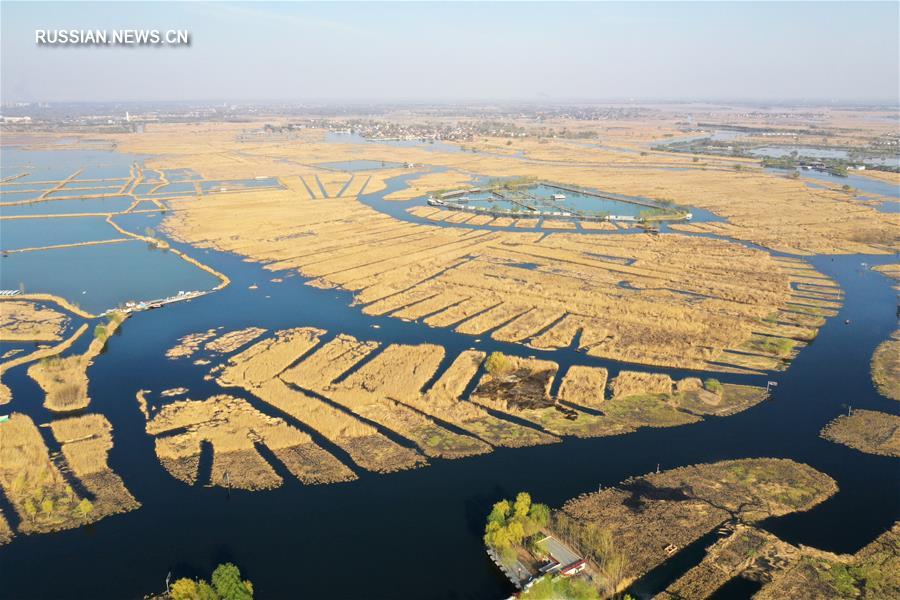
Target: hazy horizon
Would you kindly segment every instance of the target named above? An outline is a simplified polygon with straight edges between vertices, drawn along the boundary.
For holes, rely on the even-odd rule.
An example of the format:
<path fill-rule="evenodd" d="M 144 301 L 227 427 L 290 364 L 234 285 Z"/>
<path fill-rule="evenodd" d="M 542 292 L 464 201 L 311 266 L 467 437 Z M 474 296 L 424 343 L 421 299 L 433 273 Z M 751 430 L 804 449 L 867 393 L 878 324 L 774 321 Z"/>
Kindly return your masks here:
<path fill-rule="evenodd" d="M 782 104 L 791 103 L 895 105 L 900 101 L 899 4 L 895 2 L 701 3 L 309 3 L 32 3 L 3 1 L 0 82 L 3 102 L 209 102 L 456 103 L 601 103 L 605 102 Z M 34 30 L 39 29 L 189 29 L 192 35 L 191 47 L 38 47 Z"/>

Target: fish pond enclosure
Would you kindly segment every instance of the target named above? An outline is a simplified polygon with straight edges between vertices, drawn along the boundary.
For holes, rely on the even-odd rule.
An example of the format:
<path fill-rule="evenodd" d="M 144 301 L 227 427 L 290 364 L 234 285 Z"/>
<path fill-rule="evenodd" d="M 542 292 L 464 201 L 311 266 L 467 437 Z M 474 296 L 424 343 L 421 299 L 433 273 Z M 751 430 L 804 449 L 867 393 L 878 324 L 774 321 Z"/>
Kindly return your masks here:
<path fill-rule="evenodd" d="M 691 212 L 676 207 L 670 203 L 586 190 L 549 183 L 513 180 L 497 182 L 484 187 L 447 191 L 429 199 L 428 205 L 497 217 L 501 216 L 547 218 L 556 218 L 591 222 L 610 221 L 668 221 L 691 220 L 693 216 Z"/>

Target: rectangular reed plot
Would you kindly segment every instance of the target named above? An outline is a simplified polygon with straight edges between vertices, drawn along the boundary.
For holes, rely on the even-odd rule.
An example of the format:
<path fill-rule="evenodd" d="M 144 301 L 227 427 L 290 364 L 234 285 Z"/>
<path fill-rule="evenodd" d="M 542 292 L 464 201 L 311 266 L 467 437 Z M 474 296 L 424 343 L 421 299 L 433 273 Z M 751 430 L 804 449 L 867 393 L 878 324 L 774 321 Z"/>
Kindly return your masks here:
<path fill-rule="evenodd" d="M 495 353 L 488 359 L 486 372 L 471 395 L 471 401 L 497 411 L 531 422 L 556 435 L 571 435 L 581 437 L 589 437 L 618 434 L 626 430 L 621 424 L 558 404 L 548 393 L 558 366 L 554 362 L 532 359 L 527 359 Z"/>
<path fill-rule="evenodd" d="M 528 307 L 520 304 L 503 303 L 473 317 L 457 326 L 455 330 L 460 333 L 471 335 L 479 335 L 504 324 L 524 314 L 530 310 Z"/>
<path fill-rule="evenodd" d="M 497 341 L 518 342 L 528 339 L 550 325 L 560 320 L 565 314 L 565 310 L 543 309 L 537 308 L 526 313 L 503 326 L 492 333 L 491 337 Z"/>
<path fill-rule="evenodd" d="M 243 329 L 228 332 L 205 344 L 205 349 L 219 353 L 229 353 L 234 351 L 259 337 L 267 331 L 265 329 L 256 327 L 251 327 Z"/>
<path fill-rule="evenodd" d="M 368 305 L 362 309 L 365 314 L 378 316 L 393 312 L 429 299 L 438 295 L 436 291 L 427 288 L 422 290 L 403 291 L 392 295 Z"/>
<path fill-rule="evenodd" d="M 431 344 L 413 345 L 394 344 L 389 346 L 372 360 L 344 380 L 340 387 L 348 389 L 359 389 L 367 392 L 401 400 L 418 395 L 423 386 L 433 377 L 444 355 L 443 347 Z"/>
<path fill-rule="evenodd" d="M 490 450 L 486 444 L 474 438 L 459 434 L 442 427 L 407 404 L 416 401 L 420 396 L 420 390 L 433 376 L 445 353 L 442 347 L 433 345 L 408 346 L 404 345 L 391 345 L 373 360 L 365 365 L 341 383 L 321 390 L 327 397 L 345 406 L 350 410 L 415 442 L 427 455 L 451 458 L 483 453 Z"/>
<path fill-rule="evenodd" d="M 559 399 L 572 404 L 593 408 L 601 407 L 604 401 L 608 373 L 605 368 L 575 365 L 569 368 L 565 375 L 558 392 Z"/>
<path fill-rule="evenodd" d="M 233 385 L 246 388 L 260 385 L 276 376 L 287 368 L 301 356 L 310 350 L 318 343 L 320 336 L 325 334 L 324 330 L 313 328 L 297 328 L 277 332 L 275 337 L 261 341 L 231 358 L 217 379 L 221 385 Z"/>
<path fill-rule="evenodd" d="M 584 325 L 584 319 L 579 316 L 570 314 L 565 316 L 562 320 L 555 324 L 546 331 L 528 341 L 528 346 L 538 349 L 554 349 L 570 347 L 578 334 L 582 329 Z"/>
<path fill-rule="evenodd" d="M 425 318 L 424 323 L 432 327 L 449 327 L 497 305 L 499 301 L 492 297 L 483 295 L 476 295 L 459 304 L 449 307 L 445 310 Z"/>
<path fill-rule="evenodd" d="M 483 352 L 468 350 L 461 353 L 440 377 L 424 396 L 408 399 L 406 402 L 420 411 L 462 428 L 494 446 L 519 447 L 551 443 L 559 440 L 553 436 L 519 424 L 497 418 L 475 403 L 462 400 L 461 397 L 480 367 L 485 355 Z"/>
<path fill-rule="evenodd" d="M 165 406 L 147 425 L 148 434 L 157 435 L 156 450 L 162 464 L 173 476 L 188 483 L 196 482 L 202 442 L 209 442 L 213 448 L 212 485 L 252 490 L 273 488 L 281 485 L 282 479 L 256 448 L 256 444 L 262 444 L 272 450 L 276 457 L 284 456 L 289 459 L 285 463 L 291 473 L 304 483 L 328 483 L 354 479 L 355 475 L 331 454 L 318 447 L 309 436 L 277 418 L 268 417 L 243 400 L 223 395 L 201 401 L 180 401 Z"/>
<path fill-rule="evenodd" d="M 81 501 L 57 467 L 50 459 L 49 452 L 39 431 L 30 418 L 24 414 L 13 413 L 0 429 L 0 487 L 19 517 L 18 532 L 23 533 L 41 533 L 77 527 L 95 519 L 77 508 Z"/>
<path fill-rule="evenodd" d="M 393 312 L 390 316 L 397 318 L 412 320 L 416 320 L 428 315 L 439 312 L 449 307 L 469 299 L 471 296 L 458 293 L 442 293 L 415 304 L 407 306 L 397 311 Z"/>
<path fill-rule="evenodd" d="M 296 365 L 284 371 L 281 375 L 282 380 L 306 389 L 320 389 L 328 385 L 378 348 L 379 344 L 375 342 L 360 342 L 351 336 L 340 334 Z"/>
<path fill-rule="evenodd" d="M 95 519 L 136 509 L 141 505 L 130 493 L 119 476 L 107 464 L 108 451 L 113 447 L 112 427 L 104 416 L 97 414 L 91 414 L 52 421 L 51 428 L 54 436 L 61 444 L 62 453 L 73 473 L 84 486 L 94 497 L 92 514 Z"/>
<path fill-rule="evenodd" d="M 306 425 L 348 453 L 353 461 L 361 467 L 374 472 L 389 472 L 419 467 L 425 465 L 425 459 L 416 451 L 402 446 L 384 436 L 374 427 L 317 398 L 291 388 L 279 379 L 274 379 L 250 391 L 260 399 Z"/>

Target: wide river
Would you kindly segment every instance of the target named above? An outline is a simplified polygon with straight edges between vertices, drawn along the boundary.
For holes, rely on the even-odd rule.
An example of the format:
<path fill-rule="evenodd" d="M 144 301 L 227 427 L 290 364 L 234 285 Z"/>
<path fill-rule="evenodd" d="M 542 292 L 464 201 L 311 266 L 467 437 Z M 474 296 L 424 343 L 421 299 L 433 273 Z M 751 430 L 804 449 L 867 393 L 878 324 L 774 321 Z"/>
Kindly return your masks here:
<path fill-rule="evenodd" d="M 223 325 L 227 330 L 256 325 L 272 330 L 311 325 L 385 343 L 437 343 L 451 355 L 470 347 L 553 359 L 564 369 L 572 363 L 608 366 L 612 376 L 627 365 L 591 358 L 570 350 L 544 352 L 428 327 L 420 323 L 364 315 L 344 292 L 311 288 L 297 274 L 273 284 L 273 274 L 236 256 L 174 245 L 230 277 L 233 283 L 219 292 L 137 315 L 125 322 L 90 370 L 91 411 L 101 412 L 112 422 L 115 444 L 108 461 L 143 507 L 79 529 L 44 535 L 20 535 L 0 550 L 2 598 L 135 598 L 164 589 L 166 576 L 206 576 L 217 563 L 233 560 L 253 583 L 259 598 L 504 598 L 514 590 L 485 555 L 481 539 L 485 517 L 493 502 L 522 490 L 553 507 L 578 494 L 661 468 L 743 457 L 783 457 L 806 463 L 836 479 L 841 491 L 815 509 L 766 522 L 763 526 L 787 540 L 837 552 L 854 552 L 888 528 L 900 515 L 897 459 L 866 454 L 820 439 L 818 431 L 848 406 L 900 413 L 898 404 L 877 394 L 869 377 L 871 352 L 896 327 L 896 298 L 888 280 L 867 267 L 892 261 L 892 257 L 815 256 L 809 262 L 839 283 L 846 295 L 844 306 L 785 372 L 770 376 L 721 375 L 723 381 L 762 384 L 773 378 L 779 383 L 771 399 L 737 415 L 669 429 L 646 429 L 624 436 L 583 440 L 567 438 L 560 444 L 522 449 L 498 449 L 486 455 L 458 460 L 434 460 L 425 468 L 385 475 L 358 470 L 359 480 L 335 485 L 304 486 L 274 462 L 285 483 L 274 491 L 246 492 L 185 485 L 161 468 L 134 397 L 137 390 L 188 387 L 192 398 L 204 398 L 224 391 L 203 376 L 208 368 L 166 359 L 163 354 L 181 335 Z M 39 424 L 50 420 L 39 389 L 20 366 L 4 376 L 16 399 L 7 409 L 28 413 Z M 136 215 L 115 219 L 124 228 L 141 233 L 159 218 Z M 639 591 L 642 596 L 659 590 L 679 574 L 674 566 Z M 404 183 L 395 179 L 387 190 L 362 198 L 373 207 L 386 206 L 381 197 Z M 68 263 L 50 258 L 41 267 L 41 278 Z M 655 367 L 644 369 L 680 377 L 697 373 Z M 229 388 L 261 410 L 273 411 L 249 395 Z M 316 440 L 340 457 L 341 451 L 315 435 Z M 210 457 L 205 455 L 200 470 L 208 473 Z"/>

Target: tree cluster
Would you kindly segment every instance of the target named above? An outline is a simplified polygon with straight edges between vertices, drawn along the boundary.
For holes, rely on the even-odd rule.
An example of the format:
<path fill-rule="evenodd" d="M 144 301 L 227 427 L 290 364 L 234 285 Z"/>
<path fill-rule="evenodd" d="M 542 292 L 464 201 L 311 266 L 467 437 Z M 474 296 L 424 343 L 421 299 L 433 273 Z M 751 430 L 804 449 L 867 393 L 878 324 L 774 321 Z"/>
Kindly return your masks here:
<path fill-rule="evenodd" d="M 170 594 L 172 600 L 253 600 L 253 587 L 250 581 L 241 579 L 239 568 L 229 562 L 219 565 L 214 571 L 211 578 L 211 585 L 208 581 L 185 578 L 178 579 L 172 586 Z"/>
<path fill-rule="evenodd" d="M 521 546 L 526 538 L 532 537 L 548 524 L 550 516 L 550 509 L 546 505 L 538 503 L 532 504 L 530 494 L 521 491 L 512 502 L 505 499 L 494 504 L 491 512 L 488 517 L 484 538 L 485 543 L 505 557 L 509 557 L 514 554 L 516 546 Z"/>

